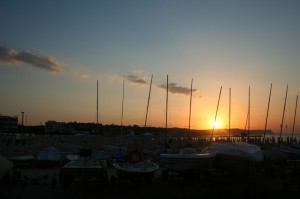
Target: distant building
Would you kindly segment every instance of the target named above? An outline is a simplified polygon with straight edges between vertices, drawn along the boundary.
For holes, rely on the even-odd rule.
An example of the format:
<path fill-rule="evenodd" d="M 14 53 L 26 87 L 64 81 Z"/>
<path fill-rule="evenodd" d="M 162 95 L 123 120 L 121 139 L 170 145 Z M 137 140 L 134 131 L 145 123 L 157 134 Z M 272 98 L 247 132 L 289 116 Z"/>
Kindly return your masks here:
<path fill-rule="evenodd" d="M 65 125 L 65 122 L 48 121 L 47 121 L 45 124 L 45 134 L 47 135 L 55 133 L 62 133 L 64 129 Z"/>
<path fill-rule="evenodd" d="M 18 117 L 16 116 L 6 116 L 0 115 L 0 131 L 3 132 L 14 132 L 12 133 L 18 132 Z"/>

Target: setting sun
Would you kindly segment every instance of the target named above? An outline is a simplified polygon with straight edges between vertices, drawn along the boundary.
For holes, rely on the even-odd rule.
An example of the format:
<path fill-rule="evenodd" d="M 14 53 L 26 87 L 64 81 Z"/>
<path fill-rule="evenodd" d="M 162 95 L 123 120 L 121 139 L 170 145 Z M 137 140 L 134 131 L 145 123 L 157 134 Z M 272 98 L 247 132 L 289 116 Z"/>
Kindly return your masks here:
<path fill-rule="evenodd" d="M 218 120 L 215 120 L 211 121 L 211 126 L 215 128 L 216 129 L 221 127 L 221 122 Z"/>

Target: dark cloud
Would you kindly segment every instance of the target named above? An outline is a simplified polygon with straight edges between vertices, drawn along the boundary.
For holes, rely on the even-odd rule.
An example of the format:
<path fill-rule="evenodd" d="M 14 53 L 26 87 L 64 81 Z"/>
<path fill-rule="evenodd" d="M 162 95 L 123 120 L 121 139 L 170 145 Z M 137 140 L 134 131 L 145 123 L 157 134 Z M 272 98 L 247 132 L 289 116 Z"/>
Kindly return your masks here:
<path fill-rule="evenodd" d="M 0 47 L 0 64 L 13 64 L 26 63 L 38 68 L 44 69 L 50 72 L 59 72 L 62 70 L 62 66 L 54 60 L 54 58 L 50 56 L 43 56 L 30 53 L 32 52 L 26 51 L 21 51 L 19 52 L 13 49 L 1 46 Z"/>
<path fill-rule="evenodd" d="M 170 93 L 179 94 L 190 95 L 191 91 L 191 89 L 186 87 L 177 86 L 177 84 L 175 83 L 169 83 L 168 90 Z M 163 89 L 167 89 L 167 85 L 165 84 L 161 84 L 163 85 L 158 85 L 158 87 Z M 196 92 L 198 90 L 196 89 L 192 89 L 192 92 Z"/>
<path fill-rule="evenodd" d="M 129 76 L 125 76 L 125 78 L 129 81 L 133 83 L 144 85 L 144 84 L 148 84 L 145 80 L 138 77 L 139 76 L 130 75 Z"/>

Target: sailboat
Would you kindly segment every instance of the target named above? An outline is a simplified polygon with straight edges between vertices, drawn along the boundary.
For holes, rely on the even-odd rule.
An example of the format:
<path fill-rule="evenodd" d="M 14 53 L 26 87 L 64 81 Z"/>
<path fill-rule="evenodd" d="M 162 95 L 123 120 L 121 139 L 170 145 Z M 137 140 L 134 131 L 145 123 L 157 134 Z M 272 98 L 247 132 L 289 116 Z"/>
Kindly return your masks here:
<path fill-rule="evenodd" d="M 282 134 L 282 130 L 284 122 L 285 109 L 287 98 L 288 89 L 288 85 L 287 84 L 285 99 L 282 118 L 280 136 L 278 140 L 278 146 L 267 146 L 267 144 L 264 148 L 264 154 L 265 158 L 268 162 L 269 165 L 280 167 L 288 167 L 292 169 L 299 169 L 300 167 L 300 145 L 298 144 L 293 143 L 293 138 L 295 122 L 297 110 L 298 95 L 297 94 L 296 100 L 294 116 L 294 120 L 291 141 L 292 144 L 289 143 L 286 145 L 283 144 Z"/>
<path fill-rule="evenodd" d="M 73 182 L 80 181 L 86 181 L 88 180 L 99 181 L 103 180 L 105 185 L 108 184 L 107 161 L 107 157 L 102 154 L 97 153 L 97 151 L 93 150 L 92 147 L 86 145 L 80 148 L 77 155 L 73 154 L 68 155 L 69 162 L 62 166 L 60 170 L 60 181 L 63 185 L 67 185 Z M 98 79 L 97 81 L 97 135 L 98 133 Z"/>
<path fill-rule="evenodd" d="M 172 171 L 180 173 L 192 172 L 199 171 L 203 171 L 211 166 L 213 161 L 215 157 L 215 153 L 210 151 L 202 152 L 198 152 L 195 148 L 189 147 L 187 148 L 179 148 L 177 152 L 175 153 L 169 153 L 167 152 L 161 153 L 159 157 L 160 165 L 164 170 L 163 171 L 163 177 L 167 175 L 169 171 Z M 190 111 L 191 113 L 192 85 L 193 81 L 192 79 L 191 86 Z M 167 78 L 167 97 L 168 95 L 168 76 Z M 166 114 L 166 124 L 167 122 L 167 112 Z M 167 105 L 169 103 L 166 103 L 166 107 Z M 189 116 L 189 120 L 190 122 L 190 118 Z M 167 123 L 166 126 L 167 128 Z"/>
<path fill-rule="evenodd" d="M 141 145 L 135 142 L 133 143 L 128 145 L 127 148 L 126 160 L 124 161 L 119 161 L 115 160 L 112 164 L 116 172 L 117 176 L 121 179 L 129 179 L 133 180 L 138 179 L 145 179 L 149 182 L 153 176 L 155 171 L 159 168 L 158 164 L 149 160 L 144 159 L 143 154 L 143 150 Z M 152 74 L 151 79 L 149 93 L 147 107 L 145 123 L 145 127 L 146 125 L 147 117 L 150 95 L 151 91 L 152 81 L 153 76 Z M 114 184 L 116 180 L 116 176 L 112 175 L 111 178 L 111 183 Z M 123 110 L 122 112 L 122 117 L 123 115 Z M 124 94 L 124 90 L 123 88 L 123 92 Z"/>
<path fill-rule="evenodd" d="M 254 171 L 257 163 L 263 161 L 263 154 L 262 150 L 258 146 L 244 142 L 212 142 L 210 146 L 207 149 L 212 151 L 216 153 L 216 158 L 214 162 L 214 166 L 218 169 L 228 173 L 237 175 L 242 174 L 240 175 L 248 174 Z M 249 139 L 250 123 L 250 86 L 249 89 L 249 93 L 248 110 L 247 117 L 248 123 L 247 121 L 248 127 L 248 137 Z M 230 98 L 231 96 L 231 89 L 230 91 Z M 229 111 L 230 113 L 230 108 Z"/>

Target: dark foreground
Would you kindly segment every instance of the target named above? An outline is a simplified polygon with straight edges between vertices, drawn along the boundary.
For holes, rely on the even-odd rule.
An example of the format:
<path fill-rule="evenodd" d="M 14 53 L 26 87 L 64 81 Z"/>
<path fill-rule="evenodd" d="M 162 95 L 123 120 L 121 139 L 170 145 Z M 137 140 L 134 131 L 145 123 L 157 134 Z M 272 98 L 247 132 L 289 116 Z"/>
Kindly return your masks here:
<path fill-rule="evenodd" d="M 167 179 L 161 179 L 161 170 L 157 171 L 151 182 L 140 180 L 133 181 L 117 179 L 113 186 L 109 180 L 108 184 L 101 182 L 75 182 L 65 187 L 59 183 L 59 171 L 52 169 L 33 169 L 30 168 L 21 170 L 22 175 L 21 179 L 18 183 L 11 186 L 2 185 L 0 199 L 14 199 L 18 198 L 27 199 L 79 199 L 83 198 L 90 199 L 98 198 L 111 199 L 145 199 L 164 198 L 168 199 L 191 198 L 203 198 L 207 199 L 212 198 L 249 198 L 253 199 L 260 198 L 296 198 L 298 199 L 300 195 L 300 175 L 293 171 L 285 170 L 270 174 L 261 171 L 249 176 L 235 176 L 213 172 L 207 173 L 204 175 L 193 175 L 187 176 L 169 175 Z M 109 172 L 109 176 L 115 175 L 114 171 L 110 167 Z M 57 177 L 53 182 L 53 177 Z"/>

